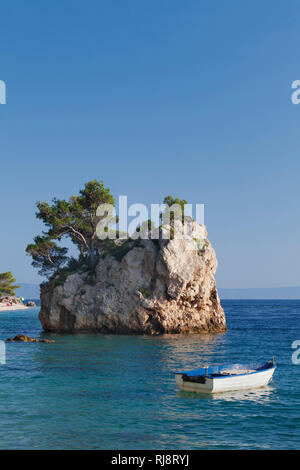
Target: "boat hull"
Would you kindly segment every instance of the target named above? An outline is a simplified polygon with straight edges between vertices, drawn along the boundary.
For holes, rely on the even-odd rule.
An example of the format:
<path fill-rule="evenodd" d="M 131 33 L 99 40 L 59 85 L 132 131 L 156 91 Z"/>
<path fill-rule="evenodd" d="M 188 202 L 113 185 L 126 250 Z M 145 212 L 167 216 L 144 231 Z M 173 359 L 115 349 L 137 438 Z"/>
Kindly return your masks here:
<path fill-rule="evenodd" d="M 176 385 L 182 390 L 191 392 L 210 393 L 214 393 L 255 388 L 264 387 L 271 381 L 276 367 L 273 367 L 268 369 L 247 374 L 238 375 L 222 377 L 205 377 L 205 383 L 199 383 L 183 380 L 182 373 L 175 373 Z"/>

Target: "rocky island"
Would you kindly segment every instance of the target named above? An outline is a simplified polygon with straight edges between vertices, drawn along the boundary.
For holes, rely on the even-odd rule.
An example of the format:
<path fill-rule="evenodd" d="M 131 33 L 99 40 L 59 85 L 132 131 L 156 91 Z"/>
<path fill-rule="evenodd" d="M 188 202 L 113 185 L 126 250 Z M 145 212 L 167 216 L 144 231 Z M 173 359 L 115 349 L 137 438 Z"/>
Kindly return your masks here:
<path fill-rule="evenodd" d="M 215 251 L 207 238 L 206 227 L 193 221 L 193 237 L 185 239 L 170 239 L 127 241 L 120 247 L 118 252 L 105 256 L 97 262 L 93 274 L 82 271 L 68 275 L 62 280 L 56 277 L 41 286 L 41 309 L 39 317 L 45 331 L 66 332 L 95 331 L 103 333 L 134 334 L 191 333 L 226 331 L 225 315 L 220 303 L 214 277 L 217 266 Z"/>
<path fill-rule="evenodd" d="M 54 198 L 51 203 L 42 200 L 37 203 L 37 218 L 43 222 L 47 230 L 34 238 L 34 242 L 27 246 L 26 251 L 32 258 L 32 266 L 39 269 L 39 274 L 49 279 L 41 285 L 41 307 L 39 318 L 45 331 L 58 332 L 94 332 L 124 334 L 146 334 L 218 332 L 226 330 L 225 314 L 220 304 L 214 277 L 217 266 L 215 251 L 207 238 L 207 228 L 193 219 L 186 200 L 173 197 L 169 195 L 164 198 L 162 206 L 157 204 L 157 216 L 149 213 L 144 205 L 143 222 L 137 217 L 133 226 L 124 231 L 124 225 L 119 223 L 128 210 L 118 202 L 119 215 L 115 212 L 116 202 L 109 189 L 104 186 L 103 181 L 93 180 L 85 184 L 84 188 L 67 200 Z M 74 258 L 61 243 L 66 237 L 77 249 L 78 256 Z"/>

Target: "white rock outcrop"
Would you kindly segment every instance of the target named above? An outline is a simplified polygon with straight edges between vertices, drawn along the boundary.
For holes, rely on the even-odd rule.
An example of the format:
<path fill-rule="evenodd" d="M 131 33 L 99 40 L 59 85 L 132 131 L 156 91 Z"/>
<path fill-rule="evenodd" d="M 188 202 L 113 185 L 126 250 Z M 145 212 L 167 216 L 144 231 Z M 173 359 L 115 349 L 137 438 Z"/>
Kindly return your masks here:
<path fill-rule="evenodd" d="M 85 272 L 72 274 L 59 286 L 54 279 L 41 286 L 41 309 L 39 317 L 44 329 L 48 331 L 68 332 L 85 331 L 97 331 L 102 333 L 139 334 L 220 332 L 226 330 L 225 314 L 220 304 L 214 277 L 217 266 L 215 251 L 207 239 L 206 228 L 190 221 L 193 232 L 187 239 L 157 240 L 143 240 L 127 252 L 120 261 L 112 256 L 107 256 L 98 262 L 93 276 Z"/>

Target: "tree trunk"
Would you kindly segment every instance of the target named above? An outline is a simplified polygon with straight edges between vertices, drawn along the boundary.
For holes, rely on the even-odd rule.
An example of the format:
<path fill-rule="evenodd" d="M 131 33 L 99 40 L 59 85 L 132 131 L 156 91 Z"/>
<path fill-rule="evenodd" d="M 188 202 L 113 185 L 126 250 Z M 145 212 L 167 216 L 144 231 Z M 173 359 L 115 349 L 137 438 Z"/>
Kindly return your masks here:
<path fill-rule="evenodd" d="M 96 263 L 95 251 L 94 246 L 94 242 L 92 238 L 90 242 L 90 247 L 89 251 L 91 266 L 94 267 Z"/>

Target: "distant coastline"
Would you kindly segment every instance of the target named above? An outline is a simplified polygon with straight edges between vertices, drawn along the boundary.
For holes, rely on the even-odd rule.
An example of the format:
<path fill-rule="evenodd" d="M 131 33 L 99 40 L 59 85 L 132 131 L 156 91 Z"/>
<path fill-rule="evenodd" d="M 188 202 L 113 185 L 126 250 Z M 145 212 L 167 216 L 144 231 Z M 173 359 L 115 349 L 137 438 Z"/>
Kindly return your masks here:
<path fill-rule="evenodd" d="M 278 299 L 287 300 L 300 300 L 300 287 L 294 286 L 296 287 L 263 288 L 219 288 L 218 290 L 220 298 L 224 300 L 229 299 L 237 299 L 258 300 L 262 299 L 267 300 L 280 300 Z"/>
<path fill-rule="evenodd" d="M 218 288 L 219 295 L 221 299 L 250 299 L 256 300 L 263 299 L 268 299 L 273 300 L 279 299 L 296 300 L 300 299 L 300 286 L 293 287 L 265 288 Z M 38 284 L 21 283 L 21 288 L 17 290 L 17 295 L 25 298 L 26 299 L 31 299 L 35 300 L 40 298 L 40 288 Z"/>

